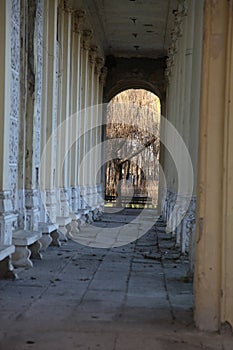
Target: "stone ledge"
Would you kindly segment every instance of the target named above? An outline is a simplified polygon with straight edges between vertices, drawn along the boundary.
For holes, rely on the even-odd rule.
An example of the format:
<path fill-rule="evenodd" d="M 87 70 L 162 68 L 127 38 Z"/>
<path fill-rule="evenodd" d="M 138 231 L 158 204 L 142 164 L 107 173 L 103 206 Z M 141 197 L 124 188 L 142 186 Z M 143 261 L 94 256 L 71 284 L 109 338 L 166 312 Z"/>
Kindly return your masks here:
<path fill-rule="evenodd" d="M 42 237 L 42 233 L 38 231 L 32 231 L 20 229 L 15 231 L 14 231 L 12 237 L 13 244 L 15 245 L 15 251 L 13 255 L 12 256 L 12 261 L 14 266 L 17 267 L 32 267 L 33 265 L 32 260 L 31 262 L 30 257 L 33 259 L 37 259 L 41 260 L 42 259 L 42 255 L 40 253 L 41 245 L 40 240 Z"/>
<path fill-rule="evenodd" d="M 56 218 L 56 224 L 60 226 L 64 226 L 70 224 L 72 220 L 70 217 L 66 217 L 58 216 Z"/>
<path fill-rule="evenodd" d="M 40 232 L 47 234 L 49 234 L 56 230 L 57 230 L 58 226 L 54 224 L 45 223 L 41 222 L 38 223 L 38 228 Z"/>
<path fill-rule="evenodd" d="M 56 221 L 56 223 L 59 227 L 60 228 L 56 231 L 59 233 L 59 240 L 63 241 L 67 241 L 67 236 L 68 238 L 69 233 L 71 230 L 71 225 L 72 219 L 71 217 L 67 217 L 57 216 Z"/>
<path fill-rule="evenodd" d="M 21 246 L 27 246 L 31 245 L 37 241 L 42 237 L 42 233 L 38 231 L 37 231 L 17 230 L 12 232 L 12 240 L 14 244 L 14 245 Z"/>
<path fill-rule="evenodd" d="M 11 255 L 14 254 L 16 247 L 13 245 L 4 245 L 0 246 L 0 279 L 7 279 L 14 280 L 18 278 L 17 274 L 15 273 L 14 268 L 11 261 Z"/>
<path fill-rule="evenodd" d="M 15 252 L 15 246 L 13 245 L 2 245 L 4 246 L 0 246 L 0 261 L 4 260 L 6 258 Z"/>
<path fill-rule="evenodd" d="M 83 215 L 85 215 L 89 213 L 90 211 L 89 207 L 88 209 L 80 209 L 78 213 L 82 216 Z"/>
<path fill-rule="evenodd" d="M 72 212 L 71 211 L 70 216 L 72 220 L 77 220 L 81 218 L 81 213 L 77 212 Z"/>
<path fill-rule="evenodd" d="M 77 220 L 79 220 L 81 218 L 82 214 L 78 212 L 75 213 Z"/>
<path fill-rule="evenodd" d="M 42 245 L 41 250 L 45 251 L 50 245 L 52 245 L 59 246 L 59 242 L 57 241 L 58 235 L 56 232 L 59 226 L 52 223 L 39 222 L 38 225 L 38 230 L 42 232 L 42 239 L 41 237 L 40 242 Z"/>

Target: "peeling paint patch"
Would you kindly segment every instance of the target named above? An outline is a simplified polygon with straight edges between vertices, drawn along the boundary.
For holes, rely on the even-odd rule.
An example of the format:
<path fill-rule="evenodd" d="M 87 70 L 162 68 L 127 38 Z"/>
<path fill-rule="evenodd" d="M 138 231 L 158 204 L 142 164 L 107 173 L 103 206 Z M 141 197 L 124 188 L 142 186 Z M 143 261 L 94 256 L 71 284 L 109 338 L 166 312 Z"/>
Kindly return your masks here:
<path fill-rule="evenodd" d="M 216 0 L 211 0 L 211 6 L 213 7 L 219 4 L 217 3 L 220 1 Z"/>
<path fill-rule="evenodd" d="M 199 233 L 197 242 L 198 244 L 201 240 L 203 233 L 204 219 L 205 218 L 199 218 L 199 230 L 198 235 Z"/>
<path fill-rule="evenodd" d="M 214 33 L 216 34 L 212 34 L 212 39 L 211 56 L 212 58 L 216 59 L 221 52 L 223 48 L 224 40 L 224 39 L 223 35 L 219 33 Z"/>

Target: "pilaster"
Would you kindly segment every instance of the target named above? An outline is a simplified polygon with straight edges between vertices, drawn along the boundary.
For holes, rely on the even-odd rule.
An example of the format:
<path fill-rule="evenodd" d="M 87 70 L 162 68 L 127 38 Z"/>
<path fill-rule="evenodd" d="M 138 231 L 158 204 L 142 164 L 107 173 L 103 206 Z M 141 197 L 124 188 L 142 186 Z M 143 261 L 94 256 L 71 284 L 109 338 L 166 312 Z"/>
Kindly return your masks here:
<path fill-rule="evenodd" d="M 15 220 L 16 220 L 17 216 L 13 213 L 12 200 L 12 195 L 11 191 L 7 190 L 1 190 L 0 193 L 0 246 L 9 245 L 13 244 L 12 243 L 12 225 Z"/>
<path fill-rule="evenodd" d="M 1 1 L 0 6 L 0 16 L 2 25 L 2 29 L 0 33 L 0 40 L 2 47 L 0 55 L 0 110 L 0 119 L 1 123 L 0 134 L 0 189 L 2 191 L 9 190 L 9 156 L 10 122 L 10 102 L 11 91 L 10 87 L 11 81 L 11 11 L 12 1 Z"/>
<path fill-rule="evenodd" d="M 31 2 L 29 5 L 22 1 L 21 8 L 21 71 L 20 77 L 21 81 L 20 90 L 20 99 L 22 98 L 20 106 L 20 121 L 21 125 L 20 130 L 20 151 L 18 165 L 19 169 L 19 186 L 21 202 L 20 209 L 22 215 L 20 219 L 20 225 L 22 229 L 33 229 L 38 226 L 39 217 L 38 186 L 38 181 L 40 138 L 40 112 L 41 82 L 42 78 L 41 73 L 41 69 L 42 27 L 42 15 L 43 9 L 35 2 Z"/>
<path fill-rule="evenodd" d="M 2 28 L 0 34 L 0 41 L 2 45 L 2 49 L 0 53 L 0 122 L 1 126 L 0 131 L 0 245 L 10 245 L 12 242 L 12 223 L 17 218 L 13 215 L 12 198 L 12 193 L 9 186 L 9 150 L 10 142 L 9 144 L 10 134 L 10 109 L 11 103 L 10 99 L 11 93 L 11 11 L 12 1 L 1 1 L 0 6 L 0 19 L 2 24 Z"/>
<path fill-rule="evenodd" d="M 16 218 L 17 217 L 13 214 L 12 199 L 12 194 L 9 188 L 9 147 L 10 125 L 10 118 L 11 74 L 11 11 L 12 1 L 4 0 L 0 2 L 0 20 L 1 24 L 0 39 L 2 47 L 0 54 L 0 126 L 1 124 L 0 133 L 0 244 L 1 250 L 5 255 L 1 257 L 0 266 L 0 277 L 6 278 L 8 277 L 15 278 L 16 276 L 12 268 L 11 261 L 11 253 L 13 253 L 14 249 L 12 245 L 12 225 Z"/>

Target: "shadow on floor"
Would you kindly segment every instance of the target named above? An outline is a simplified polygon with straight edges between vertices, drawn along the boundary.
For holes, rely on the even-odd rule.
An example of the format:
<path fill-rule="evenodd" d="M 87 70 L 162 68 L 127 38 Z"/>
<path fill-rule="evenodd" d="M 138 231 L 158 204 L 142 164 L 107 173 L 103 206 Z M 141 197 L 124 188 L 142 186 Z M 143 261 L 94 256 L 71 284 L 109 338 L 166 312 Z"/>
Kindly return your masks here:
<path fill-rule="evenodd" d="M 45 252 L 43 261 L 35 261 L 33 269 L 19 270 L 19 280 L 13 282 L 7 281 L 0 281 L 0 299 L 1 305 L 0 322 L 1 326 L 0 337 L 0 350 L 23 350 L 27 349 L 44 350 L 76 349 L 125 350 L 157 350 L 232 349 L 231 338 L 218 335 L 203 334 L 195 330 L 192 319 L 193 298 L 192 284 L 186 277 L 188 266 L 187 258 L 181 257 L 174 247 L 174 242 L 170 236 L 151 225 L 150 230 L 139 239 L 123 246 L 107 249 L 90 247 L 70 241 L 64 243 L 60 249 L 50 248 Z M 101 225 L 110 229 L 114 223 L 127 224 L 137 212 L 125 211 L 117 214 L 108 212 L 96 226 L 101 229 Z M 147 211 L 147 220 L 155 221 L 157 212 Z M 139 231 L 143 224 L 140 220 L 132 226 Z"/>

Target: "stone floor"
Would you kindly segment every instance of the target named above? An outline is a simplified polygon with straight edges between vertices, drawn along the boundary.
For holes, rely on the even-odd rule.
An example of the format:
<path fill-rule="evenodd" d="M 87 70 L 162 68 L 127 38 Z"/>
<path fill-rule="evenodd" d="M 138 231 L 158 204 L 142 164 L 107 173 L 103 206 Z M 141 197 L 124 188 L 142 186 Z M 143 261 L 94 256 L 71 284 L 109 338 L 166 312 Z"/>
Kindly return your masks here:
<path fill-rule="evenodd" d="M 15 281 L 0 281 L 0 350 L 71 350 L 75 349 L 124 350 L 179 350 L 213 349 L 233 350 L 233 342 L 231 334 L 204 334 L 195 329 L 192 320 L 192 308 L 193 302 L 192 285 L 186 277 L 188 267 L 187 260 L 179 255 L 170 236 L 163 233 L 161 227 L 157 231 L 153 226 L 147 233 L 137 240 L 122 246 L 111 248 L 92 248 L 90 239 L 87 240 L 89 247 L 72 241 L 62 244 L 61 248 L 48 248 L 42 261 L 35 261 L 32 269 L 18 270 L 19 279 Z M 83 229 L 82 234 L 93 238 L 93 228 L 98 234 L 103 227 L 111 231 L 112 227 L 122 228 L 132 221 L 137 211 L 127 210 L 120 213 L 106 213 L 102 221 Z M 135 238 L 143 226 L 143 221 L 137 220 L 130 226 L 135 232 Z M 155 218 L 155 212 L 148 210 L 143 220 L 152 223 Z"/>

